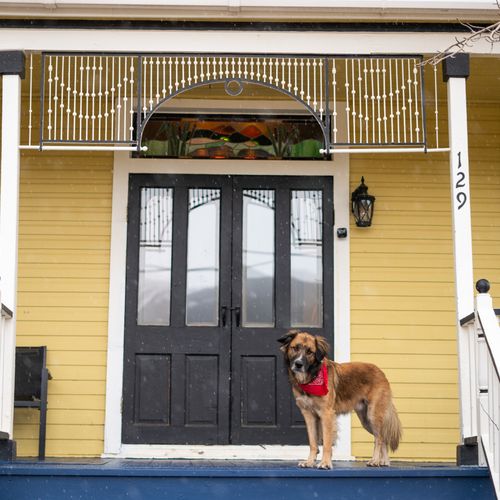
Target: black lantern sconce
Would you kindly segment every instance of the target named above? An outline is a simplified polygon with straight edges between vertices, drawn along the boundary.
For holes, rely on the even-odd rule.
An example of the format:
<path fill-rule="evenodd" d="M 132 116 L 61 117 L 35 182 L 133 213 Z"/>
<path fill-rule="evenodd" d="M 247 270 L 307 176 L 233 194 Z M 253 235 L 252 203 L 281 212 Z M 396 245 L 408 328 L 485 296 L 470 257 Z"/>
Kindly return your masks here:
<path fill-rule="evenodd" d="M 352 193 L 351 198 L 352 212 L 354 216 L 357 227 L 367 227 L 371 226 L 372 222 L 375 197 L 372 195 L 368 194 L 368 188 L 364 183 L 364 177 L 361 178 L 361 183 Z"/>

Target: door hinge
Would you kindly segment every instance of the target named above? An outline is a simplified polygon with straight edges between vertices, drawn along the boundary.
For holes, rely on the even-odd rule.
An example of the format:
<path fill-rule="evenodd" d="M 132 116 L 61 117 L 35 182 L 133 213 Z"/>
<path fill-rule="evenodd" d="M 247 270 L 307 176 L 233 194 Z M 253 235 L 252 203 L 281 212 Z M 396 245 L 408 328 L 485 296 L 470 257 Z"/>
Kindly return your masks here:
<path fill-rule="evenodd" d="M 123 396 L 120 401 L 120 413 L 123 414 Z"/>

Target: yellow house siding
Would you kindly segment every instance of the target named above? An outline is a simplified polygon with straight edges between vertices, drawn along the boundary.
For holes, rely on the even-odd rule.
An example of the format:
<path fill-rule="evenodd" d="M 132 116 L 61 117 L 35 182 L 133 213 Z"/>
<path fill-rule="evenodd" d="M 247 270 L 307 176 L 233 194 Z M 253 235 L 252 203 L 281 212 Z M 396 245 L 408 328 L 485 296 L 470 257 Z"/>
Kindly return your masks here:
<path fill-rule="evenodd" d="M 351 189 L 355 188 L 364 174 L 370 192 L 376 196 L 374 222 L 371 228 L 361 228 L 351 225 L 351 345 L 352 359 L 373 362 L 382 367 L 390 380 L 404 429 L 402 444 L 395 456 L 400 459 L 453 460 L 459 437 L 457 367 L 454 317 L 453 252 L 451 239 L 448 161 L 445 153 L 426 157 L 422 155 L 392 155 L 352 156 L 351 161 Z M 372 456 L 372 439 L 353 417 L 352 453 L 358 457 Z"/>
<path fill-rule="evenodd" d="M 54 380 L 49 381 L 49 404 L 47 434 L 47 456 L 99 456 L 103 450 L 109 273 L 109 253 L 111 222 L 112 173 L 112 154 L 92 153 L 60 153 L 34 152 L 22 154 L 20 202 L 20 216 L 17 343 L 25 346 L 48 345 L 48 365 Z M 19 456 L 36 455 L 38 448 L 38 411 L 16 409 L 14 435 L 17 442 Z"/>
<path fill-rule="evenodd" d="M 500 102 L 488 102 L 475 105 L 469 108 L 469 116 L 480 121 L 474 121 L 469 130 L 471 169 L 471 192 L 474 264 L 474 279 L 487 278 L 491 284 L 491 294 L 493 298 L 495 307 L 500 308 L 500 212 L 497 207 L 500 199 Z"/>

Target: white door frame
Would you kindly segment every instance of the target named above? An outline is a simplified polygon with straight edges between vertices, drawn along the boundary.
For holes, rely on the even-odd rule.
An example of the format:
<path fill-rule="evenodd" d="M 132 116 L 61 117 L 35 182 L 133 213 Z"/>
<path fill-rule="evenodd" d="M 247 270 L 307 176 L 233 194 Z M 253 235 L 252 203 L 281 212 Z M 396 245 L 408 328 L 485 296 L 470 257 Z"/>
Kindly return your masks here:
<path fill-rule="evenodd" d="M 234 175 L 328 175 L 334 177 L 334 204 L 335 210 L 334 243 L 334 297 L 335 359 L 341 362 L 350 360 L 350 283 L 349 238 L 336 238 L 337 227 L 349 228 L 350 204 L 349 173 L 349 155 L 336 155 L 334 161 L 253 161 L 223 160 L 145 159 L 132 158 L 127 152 L 116 152 L 114 156 L 109 299 L 105 429 L 104 440 L 104 456 L 148 458 L 175 458 L 280 459 L 300 459 L 308 452 L 306 446 L 225 446 L 133 445 L 123 444 L 121 440 L 122 426 L 122 404 L 124 337 L 126 254 L 128 189 L 129 175 L 133 173 L 152 173 Z M 351 422 L 350 415 L 339 417 L 339 439 L 336 446 L 335 459 L 351 459 Z"/>

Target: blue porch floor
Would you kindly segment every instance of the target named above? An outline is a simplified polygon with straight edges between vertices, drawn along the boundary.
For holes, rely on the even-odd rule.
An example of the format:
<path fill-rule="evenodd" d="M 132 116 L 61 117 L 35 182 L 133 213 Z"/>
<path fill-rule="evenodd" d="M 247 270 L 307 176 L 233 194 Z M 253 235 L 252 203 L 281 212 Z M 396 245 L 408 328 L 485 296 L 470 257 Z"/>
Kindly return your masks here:
<path fill-rule="evenodd" d="M 395 462 L 388 468 L 369 468 L 362 462 L 336 462 L 330 471 L 298 468 L 295 462 L 272 461 L 149 460 L 115 459 L 77 460 L 49 459 L 44 462 L 25 460 L 0 463 L 0 499 L 4 500 L 109 499 L 212 499 L 285 499 L 290 500 L 322 498 L 340 500 L 356 499 L 413 500 L 449 499 L 458 500 L 474 499 L 489 500 L 495 497 L 487 469 L 479 467 L 458 467 L 452 464 Z"/>

